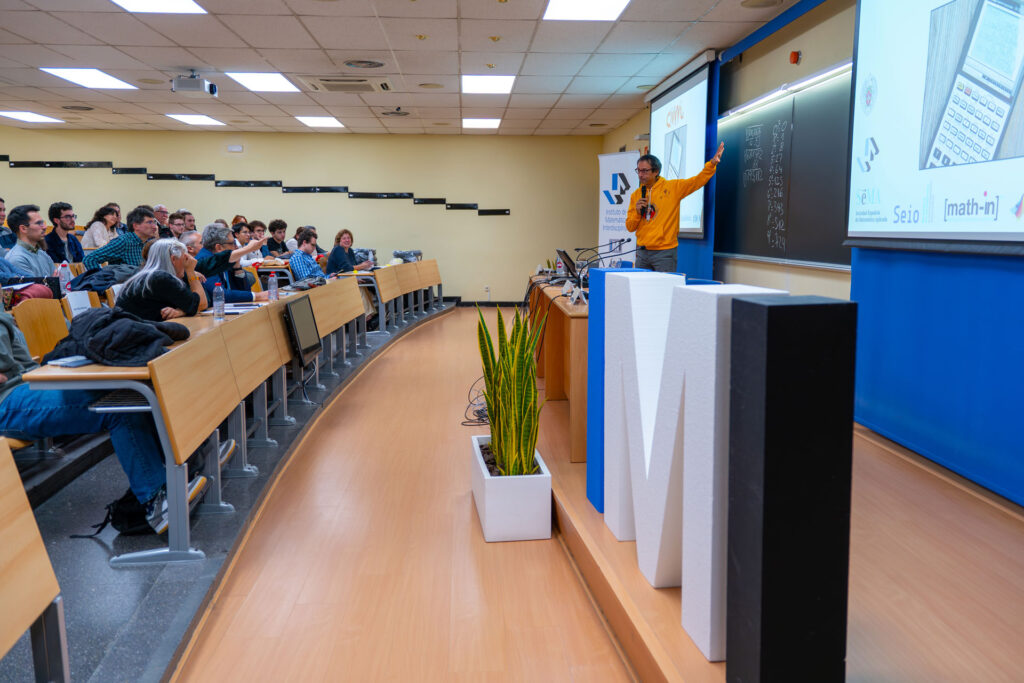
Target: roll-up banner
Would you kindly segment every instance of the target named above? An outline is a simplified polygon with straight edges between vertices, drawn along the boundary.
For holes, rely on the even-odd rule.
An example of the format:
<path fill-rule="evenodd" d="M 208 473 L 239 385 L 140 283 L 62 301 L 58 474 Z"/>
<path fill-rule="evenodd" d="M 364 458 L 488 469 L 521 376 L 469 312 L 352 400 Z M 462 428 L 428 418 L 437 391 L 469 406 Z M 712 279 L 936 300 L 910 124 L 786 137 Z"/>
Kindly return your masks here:
<path fill-rule="evenodd" d="M 639 181 L 635 171 L 636 161 L 641 154 L 636 151 L 599 155 L 600 178 L 599 183 L 599 244 L 605 245 L 614 240 L 624 240 L 632 236 L 626 230 L 625 223 L 630 201 L 630 196 L 638 186 Z M 611 262 L 623 259 L 631 262 L 635 260 L 632 253 L 625 254 L 636 247 L 633 242 L 619 244 L 601 249 L 604 266 L 619 266 Z"/>

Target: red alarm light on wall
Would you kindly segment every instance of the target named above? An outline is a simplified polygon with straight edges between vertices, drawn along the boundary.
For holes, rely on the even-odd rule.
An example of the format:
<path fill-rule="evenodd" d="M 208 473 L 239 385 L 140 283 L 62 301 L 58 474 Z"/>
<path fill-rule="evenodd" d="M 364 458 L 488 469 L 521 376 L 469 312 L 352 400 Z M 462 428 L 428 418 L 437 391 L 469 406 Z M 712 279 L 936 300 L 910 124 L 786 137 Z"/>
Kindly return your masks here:
<path fill-rule="evenodd" d="M 789 63 L 794 65 L 798 64 L 800 60 L 802 55 L 801 51 L 791 51 L 789 55 Z"/>

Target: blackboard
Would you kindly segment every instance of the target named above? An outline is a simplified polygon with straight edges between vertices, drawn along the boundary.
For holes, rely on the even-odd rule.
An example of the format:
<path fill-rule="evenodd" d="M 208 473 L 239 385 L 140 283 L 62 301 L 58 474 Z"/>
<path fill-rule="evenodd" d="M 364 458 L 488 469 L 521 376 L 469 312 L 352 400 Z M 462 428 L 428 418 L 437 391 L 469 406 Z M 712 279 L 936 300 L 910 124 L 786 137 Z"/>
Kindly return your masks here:
<path fill-rule="evenodd" d="M 718 137 L 727 147 L 717 173 L 715 205 L 715 249 L 716 253 L 839 265 L 850 264 L 850 249 L 842 246 L 846 236 L 846 195 L 851 75 L 845 75 L 718 121 Z"/>

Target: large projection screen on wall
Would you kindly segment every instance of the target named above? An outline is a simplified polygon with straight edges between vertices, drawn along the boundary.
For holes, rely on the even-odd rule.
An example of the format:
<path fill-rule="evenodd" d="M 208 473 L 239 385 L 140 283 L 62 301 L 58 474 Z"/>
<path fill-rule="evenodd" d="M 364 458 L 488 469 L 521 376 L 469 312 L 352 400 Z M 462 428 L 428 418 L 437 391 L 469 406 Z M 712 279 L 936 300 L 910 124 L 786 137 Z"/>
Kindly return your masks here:
<path fill-rule="evenodd" d="M 668 179 L 677 179 L 691 177 L 699 173 L 703 168 L 705 160 L 708 96 L 708 67 L 705 65 L 688 75 L 651 101 L 650 152 L 662 161 L 661 177 Z M 679 201 L 679 237 L 701 238 L 704 233 L 704 187 Z"/>
<path fill-rule="evenodd" d="M 855 49 L 855 86 L 851 138 L 848 234 L 852 244 L 886 246 L 896 239 L 913 248 L 964 251 L 998 251 L 1024 253 L 1024 100 L 1020 96 L 1024 62 L 1024 2 L 1017 0 L 900 0 L 859 0 Z"/>

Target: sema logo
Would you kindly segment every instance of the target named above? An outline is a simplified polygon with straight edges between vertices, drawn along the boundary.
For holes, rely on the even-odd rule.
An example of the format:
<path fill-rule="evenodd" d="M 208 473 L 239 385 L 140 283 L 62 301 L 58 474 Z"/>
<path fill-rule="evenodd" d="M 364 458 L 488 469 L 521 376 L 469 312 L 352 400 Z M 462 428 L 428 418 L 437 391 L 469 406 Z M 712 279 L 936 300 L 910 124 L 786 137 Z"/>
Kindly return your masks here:
<path fill-rule="evenodd" d="M 995 222 L 998 218 L 1000 199 L 1000 195 L 991 195 L 985 190 L 980 197 L 973 197 L 958 201 L 953 201 L 944 198 L 943 217 L 944 222 L 958 222 L 967 220 L 990 219 Z"/>
<path fill-rule="evenodd" d="M 611 176 L 611 186 L 610 190 L 602 190 L 604 195 L 609 204 L 616 205 L 621 205 L 623 202 L 623 197 L 630 189 L 630 183 L 624 173 L 613 173 Z"/>

